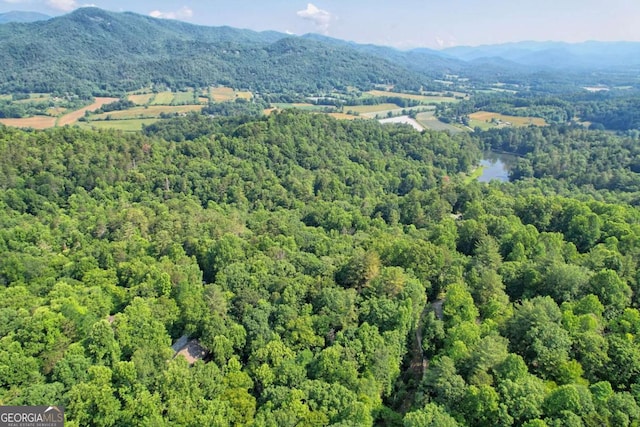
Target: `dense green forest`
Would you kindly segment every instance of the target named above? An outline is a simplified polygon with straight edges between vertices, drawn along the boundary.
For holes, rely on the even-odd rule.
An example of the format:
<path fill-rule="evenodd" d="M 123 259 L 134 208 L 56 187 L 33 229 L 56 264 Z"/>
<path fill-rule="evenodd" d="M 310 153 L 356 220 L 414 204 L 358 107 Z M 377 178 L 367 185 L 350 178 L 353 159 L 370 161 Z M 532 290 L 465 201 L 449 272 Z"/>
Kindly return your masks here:
<path fill-rule="evenodd" d="M 261 426 L 629 426 L 640 421 L 640 326 L 639 295 L 640 217 L 637 207 L 634 162 L 638 138 L 565 127 L 452 135 L 366 121 L 338 121 L 324 115 L 287 111 L 260 118 L 210 118 L 196 114 L 157 123 L 136 134 L 62 127 L 42 132 L 0 128 L 0 404 L 64 404 L 68 426 L 177 425 Z M 482 184 L 468 178 L 487 147 L 518 152 L 532 173 L 513 176 L 514 182 Z M 170 345 L 183 335 L 198 339 L 209 355 L 191 366 L 180 356 L 175 358 Z M 595 181 L 603 172 L 629 180 L 629 187 Z M 555 153 L 547 163 L 541 153 Z"/>

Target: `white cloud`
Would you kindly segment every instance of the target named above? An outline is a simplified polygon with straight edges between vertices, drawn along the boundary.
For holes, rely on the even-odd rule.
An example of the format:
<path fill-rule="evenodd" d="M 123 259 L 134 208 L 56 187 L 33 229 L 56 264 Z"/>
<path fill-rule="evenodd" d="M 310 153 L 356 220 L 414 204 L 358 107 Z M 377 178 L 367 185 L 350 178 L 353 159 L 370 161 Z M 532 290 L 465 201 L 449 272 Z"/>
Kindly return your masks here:
<path fill-rule="evenodd" d="M 182 20 L 190 18 L 193 16 L 193 11 L 189 7 L 185 6 L 180 9 L 176 11 L 168 12 L 164 12 L 156 10 L 149 12 L 149 15 L 155 18 L 172 19 Z"/>
<path fill-rule="evenodd" d="M 3 0 L 4 3 L 15 4 L 23 3 L 27 3 L 30 1 L 28 0 Z"/>
<path fill-rule="evenodd" d="M 79 7 L 79 6 L 75 0 L 47 0 L 46 3 L 49 6 L 55 9 L 63 11 L 70 11 L 75 9 Z"/>
<path fill-rule="evenodd" d="M 327 11 L 320 9 L 312 3 L 308 3 L 307 8 L 303 10 L 297 12 L 297 16 L 298 16 L 306 20 L 312 21 L 323 33 L 327 32 L 332 18 L 331 14 Z"/>

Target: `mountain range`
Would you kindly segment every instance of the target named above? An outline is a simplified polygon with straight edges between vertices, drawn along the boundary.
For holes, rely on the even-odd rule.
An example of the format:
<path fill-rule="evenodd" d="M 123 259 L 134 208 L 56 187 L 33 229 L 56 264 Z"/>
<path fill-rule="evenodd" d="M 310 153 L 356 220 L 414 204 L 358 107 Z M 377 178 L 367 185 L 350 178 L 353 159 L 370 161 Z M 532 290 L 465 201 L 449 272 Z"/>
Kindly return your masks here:
<path fill-rule="evenodd" d="M 517 82 L 535 73 L 554 72 L 555 78 L 576 81 L 572 74 L 595 70 L 635 70 L 640 68 L 640 43 L 612 43 L 592 42 L 577 44 L 546 42 L 528 42 L 476 47 L 456 47 L 443 50 L 417 49 L 404 51 L 388 47 L 358 44 L 314 34 L 295 36 L 272 31 L 260 32 L 224 27 L 198 26 L 179 21 L 159 19 L 127 12 L 117 13 L 90 7 L 78 9 L 66 15 L 50 18 L 16 12 L 0 15 L 5 20 L 15 21 L 0 25 L 0 92 L 75 92 L 81 94 L 113 93 L 136 89 L 153 84 L 176 88 L 219 84 L 266 93 L 313 93 L 354 87 L 365 90 L 378 85 L 391 85 L 405 90 L 442 89 L 435 80 L 454 74 L 482 82 L 510 81 Z"/>
<path fill-rule="evenodd" d="M 0 24 L 8 23 L 12 22 L 19 23 L 26 23 L 47 20 L 51 18 L 50 16 L 36 12 L 16 11 L 12 11 L 4 13 L 0 13 Z"/>

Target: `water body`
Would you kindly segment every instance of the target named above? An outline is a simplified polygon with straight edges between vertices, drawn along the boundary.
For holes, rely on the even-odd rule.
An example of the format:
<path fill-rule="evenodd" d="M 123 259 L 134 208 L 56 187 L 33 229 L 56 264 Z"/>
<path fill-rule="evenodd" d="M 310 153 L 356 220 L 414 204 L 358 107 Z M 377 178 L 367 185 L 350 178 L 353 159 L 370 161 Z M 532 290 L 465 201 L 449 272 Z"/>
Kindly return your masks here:
<path fill-rule="evenodd" d="M 485 152 L 484 157 L 479 164 L 483 167 L 483 171 L 481 175 L 478 179 L 479 182 L 489 182 L 492 180 L 498 180 L 502 182 L 507 182 L 509 179 L 509 172 L 517 160 L 517 156 L 513 155 L 493 152 Z"/>

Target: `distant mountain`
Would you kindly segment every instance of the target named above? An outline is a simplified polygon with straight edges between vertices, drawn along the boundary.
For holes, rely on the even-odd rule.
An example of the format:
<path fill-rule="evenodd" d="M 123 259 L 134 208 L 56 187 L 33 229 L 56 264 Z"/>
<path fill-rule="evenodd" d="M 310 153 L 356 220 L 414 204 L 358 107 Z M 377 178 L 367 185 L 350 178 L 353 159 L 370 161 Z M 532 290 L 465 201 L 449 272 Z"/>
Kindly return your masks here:
<path fill-rule="evenodd" d="M 73 91 L 93 94 L 137 89 L 154 83 L 172 87 L 203 86 L 220 84 L 262 92 L 293 93 L 307 93 L 353 86 L 366 89 L 378 84 L 392 84 L 406 88 L 419 89 L 429 80 L 424 74 L 403 67 L 379 56 L 364 53 L 351 46 L 335 44 L 274 32 L 257 32 L 226 27 L 212 27 L 198 26 L 178 21 L 157 19 L 132 13 L 114 13 L 95 8 L 81 8 L 69 14 L 46 21 L 0 27 L 0 91 Z"/>
<path fill-rule="evenodd" d="M 10 23 L 11 22 L 22 23 L 26 23 L 47 20 L 51 18 L 50 16 L 36 12 L 14 11 L 4 13 L 0 13 L 0 24 Z"/>
<path fill-rule="evenodd" d="M 302 37 L 340 46 L 349 47 L 363 53 L 385 59 L 410 70 L 415 71 L 433 78 L 440 78 L 445 74 L 458 74 L 469 67 L 464 61 L 442 53 L 439 51 L 423 48 L 406 51 L 401 50 L 390 47 L 367 44 L 359 44 L 316 34 L 307 34 Z"/>
<path fill-rule="evenodd" d="M 497 58 L 517 64 L 537 68 L 587 70 L 628 69 L 640 67 L 640 43 L 632 42 L 597 42 L 593 41 L 573 44 L 561 42 L 538 42 L 529 41 L 525 42 L 470 47 L 454 47 L 443 50 L 443 54 L 465 61 L 472 61 L 484 58 Z"/>
<path fill-rule="evenodd" d="M 449 74 L 458 75 L 472 81 L 475 88 L 507 81 L 519 87 L 546 90 L 595 82 L 585 70 L 640 70 L 640 43 L 604 43 L 592 42 L 579 44 L 526 42 L 492 46 L 458 47 L 437 51 L 426 49 L 400 50 L 389 47 L 363 45 L 313 34 L 298 37 L 272 31 L 258 32 L 227 27 L 199 26 L 179 21 L 159 19 L 127 12 L 116 13 L 90 7 L 78 9 L 69 14 L 42 21 L 0 25 L 0 93 L 23 92 L 73 92 L 84 95 L 114 94 L 152 85 L 164 86 L 177 89 L 221 85 L 263 93 L 276 93 L 284 96 L 315 93 L 354 87 L 364 90 L 380 85 L 394 85 L 398 90 L 443 89 L 443 84 L 434 82 Z M 585 79 L 581 81 L 576 77 L 580 72 Z"/>

